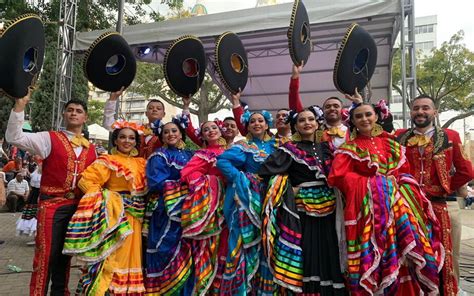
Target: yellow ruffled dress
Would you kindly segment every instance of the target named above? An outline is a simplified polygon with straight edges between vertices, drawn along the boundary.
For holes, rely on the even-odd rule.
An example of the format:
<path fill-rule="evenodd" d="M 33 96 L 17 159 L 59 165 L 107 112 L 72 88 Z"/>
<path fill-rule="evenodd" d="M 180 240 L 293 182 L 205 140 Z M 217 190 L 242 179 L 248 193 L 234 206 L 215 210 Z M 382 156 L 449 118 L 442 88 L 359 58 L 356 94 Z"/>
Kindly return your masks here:
<path fill-rule="evenodd" d="M 82 173 L 78 186 L 85 194 L 82 198 L 74 215 L 69 224 L 64 246 L 63 253 L 75 255 L 80 261 L 85 263 L 82 276 L 78 285 L 77 293 L 81 295 L 103 295 L 107 292 L 111 295 L 144 295 L 145 291 L 142 269 L 142 246 L 141 235 L 144 212 L 144 196 L 146 192 L 145 159 L 137 157 L 132 157 L 119 153 L 113 155 L 102 155 Z"/>

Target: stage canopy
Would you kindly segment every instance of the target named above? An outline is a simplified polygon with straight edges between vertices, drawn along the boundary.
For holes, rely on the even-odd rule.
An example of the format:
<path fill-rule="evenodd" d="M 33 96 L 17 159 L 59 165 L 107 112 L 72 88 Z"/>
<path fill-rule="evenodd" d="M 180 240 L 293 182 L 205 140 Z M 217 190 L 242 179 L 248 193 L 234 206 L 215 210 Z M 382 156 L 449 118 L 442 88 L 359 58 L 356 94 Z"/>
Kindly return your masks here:
<path fill-rule="evenodd" d="M 162 63 L 164 54 L 172 41 L 183 35 L 194 35 L 200 38 L 204 44 L 208 58 L 208 72 L 220 86 L 214 70 L 214 50 L 216 37 L 226 31 L 236 32 L 243 41 L 249 60 L 249 80 L 241 99 L 248 104 L 251 109 L 260 109 L 275 110 L 288 105 L 288 89 L 292 64 L 288 48 L 287 34 L 293 2 L 277 5 L 269 6 L 153 23 L 124 27 L 123 36 L 133 48 L 139 60 L 156 63 Z M 400 0 L 304 0 L 310 20 L 313 50 L 300 79 L 300 92 L 304 105 L 321 104 L 324 99 L 330 96 L 341 96 L 333 85 L 333 67 L 339 45 L 347 28 L 352 22 L 356 22 L 365 28 L 375 39 L 378 50 L 377 67 L 371 81 L 372 100 L 390 97 L 390 76 L 392 50 L 402 21 Z M 81 32 L 77 34 L 74 46 L 76 52 L 84 51 L 103 31 Z M 138 53 L 144 47 L 148 47 L 152 50 L 145 56 Z"/>

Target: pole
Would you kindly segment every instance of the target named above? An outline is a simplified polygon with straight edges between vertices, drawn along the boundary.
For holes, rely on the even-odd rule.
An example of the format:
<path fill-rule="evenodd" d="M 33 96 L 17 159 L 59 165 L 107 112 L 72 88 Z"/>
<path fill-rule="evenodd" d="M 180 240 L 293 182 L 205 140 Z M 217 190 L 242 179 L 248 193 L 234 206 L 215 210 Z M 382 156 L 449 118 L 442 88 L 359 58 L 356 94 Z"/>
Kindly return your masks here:
<path fill-rule="evenodd" d="M 123 26 L 123 15 L 125 0 L 120 0 L 119 3 L 118 11 L 118 15 L 116 31 L 122 34 Z"/>

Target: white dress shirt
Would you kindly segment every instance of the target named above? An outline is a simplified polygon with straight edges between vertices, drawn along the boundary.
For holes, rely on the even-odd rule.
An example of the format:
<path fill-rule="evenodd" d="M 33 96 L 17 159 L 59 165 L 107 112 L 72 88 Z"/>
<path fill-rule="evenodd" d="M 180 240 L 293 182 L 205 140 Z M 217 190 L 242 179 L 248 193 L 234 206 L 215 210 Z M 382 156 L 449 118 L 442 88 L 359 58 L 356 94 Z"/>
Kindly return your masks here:
<path fill-rule="evenodd" d="M 9 119 L 5 136 L 6 140 L 11 144 L 30 153 L 39 155 L 42 159 L 46 159 L 51 154 L 52 145 L 49 132 L 25 133 L 22 130 L 24 119 L 24 112 L 16 112 L 12 110 Z M 79 146 L 73 148 L 77 158 L 81 154 L 83 147 Z M 72 132 L 65 130 L 63 132 L 67 137 L 70 140 L 76 135 Z M 75 172 L 73 182 L 72 189 L 76 187 L 77 163 L 74 169 Z"/>
<path fill-rule="evenodd" d="M 5 133 L 5 139 L 11 144 L 21 149 L 40 156 L 42 159 L 46 159 L 50 155 L 52 147 L 51 140 L 49 132 L 25 133 L 22 130 L 24 119 L 24 112 L 14 112 L 12 109 L 9 119 L 6 132 Z M 75 135 L 75 134 L 67 130 L 62 132 L 67 136 L 70 141 Z M 82 145 L 73 149 L 77 157 L 82 153 Z"/>
<path fill-rule="evenodd" d="M 38 172 L 38 169 L 37 169 L 31 174 L 30 179 L 30 183 L 31 187 L 40 188 L 41 178 L 42 174 Z"/>
<path fill-rule="evenodd" d="M 115 120 L 114 116 L 115 116 L 117 100 L 113 101 L 107 100 L 105 103 L 104 110 L 103 127 L 109 131 L 109 133 L 113 131 L 112 127 L 111 127 Z"/>

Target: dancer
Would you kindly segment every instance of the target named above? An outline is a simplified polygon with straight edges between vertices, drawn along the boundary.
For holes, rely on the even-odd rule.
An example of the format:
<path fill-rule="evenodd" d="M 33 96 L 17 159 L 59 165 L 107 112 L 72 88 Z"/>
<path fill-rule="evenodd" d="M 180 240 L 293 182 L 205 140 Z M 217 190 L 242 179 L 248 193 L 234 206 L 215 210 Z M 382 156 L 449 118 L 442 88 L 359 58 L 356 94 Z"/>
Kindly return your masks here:
<path fill-rule="evenodd" d="M 222 130 L 222 136 L 226 141 L 228 148 L 233 144 L 235 138 L 239 133 L 236 121 L 233 117 L 226 117 L 222 122 L 216 121 L 220 126 Z M 202 138 L 199 134 L 199 131 L 194 128 L 191 121 L 189 107 L 191 100 L 190 98 L 183 98 L 183 114 L 187 116 L 189 124 L 187 123 L 186 132 L 190 139 L 198 146 L 203 147 L 204 143 L 203 144 Z"/>
<path fill-rule="evenodd" d="M 273 293 L 273 288 L 272 276 L 263 257 L 263 253 L 260 246 L 261 236 L 261 220 L 260 216 L 263 198 L 261 194 L 263 187 L 257 175 L 260 166 L 275 149 L 276 145 L 275 139 L 269 135 L 269 127 L 273 121 L 270 113 L 266 111 L 249 113 L 247 110 L 241 118 L 248 132 L 247 139 L 236 142 L 233 146 L 218 157 L 217 165 L 227 180 L 227 187 L 224 205 L 224 216 L 229 229 L 228 248 L 226 266 L 221 287 L 221 293 L 231 295 L 242 295 L 246 293 Z"/>
<path fill-rule="evenodd" d="M 187 281 L 191 274 L 180 274 L 179 269 L 183 267 L 180 263 L 185 263 L 180 256 L 174 256 L 178 254 L 184 254 L 190 258 L 190 252 L 182 252 L 188 245 L 182 246 L 182 231 L 179 213 L 181 209 L 176 202 L 182 196 L 188 193 L 187 186 L 181 186 L 181 180 L 180 172 L 192 157 L 193 153 L 185 148 L 185 137 L 184 122 L 177 118 L 173 118 L 171 122 L 167 123 L 157 130 L 160 140 L 164 146 L 159 148 L 148 158 L 146 169 L 150 200 L 148 201 L 145 220 L 149 220 L 149 229 L 143 229 L 147 232 L 146 271 L 145 287 L 148 295 L 158 294 L 163 295 L 172 294 L 191 295 L 193 286 L 191 281 Z M 165 200 L 166 195 L 174 198 Z"/>
<path fill-rule="evenodd" d="M 145 295 L 144 279 L 142 273 L 141 235 L 145 204 L 144 197 L 146 193 L 145 170 L 145 159 L 138 157 L 139 143 L 139 134 L 142 130 L 141 126 L 123 121 L 118 121 L 111 125 L 114 129 L 112 140 L 114 147 L 111 155 L 102 155 L 82 173 L 78 186 L 85 192 L 68 226 L 63 253 L 77 256 L 79 262 L 83 263 L 83 273 L 78 285 L 77 293 L 83 295 L 103 295 L 107 293 L 123 295 Z"/>
<path fill-rule="evenodd" d="M 337 187 L 344 194 L 345 202 L 344 216 L 345 220 L 348 258 L 348 283 L 351 295 L 420 295 L 421 291 L 428 294 L 437 295 L 439 282 L 438 273 L 442 266 L 444 251 L 439 239 L 440 230 L 439 225 L 429 202 L 422 192 L 418 183 L 409 174 L 409 165 L 405 156 L 404 148 L 395 141 L 394 137 L 384 131 L 378 123 L 385 112 L 368 103 L 362 103 L 355 106 L 350 112 L 350 139 L 335 152 L 335 157 L 328 179 L 329 185 Z"/>
<path fill-rule="evenodd" d="M 24 110 L 30 99 L 30 91 L 27 96 L 16 100 L 8 122 L 5 138 L 9 143 L 38 156 L 43 159 L 43 168 L 40 189 L 36 243 L 33 265 L 33 271 L 30 284 L 30 295 L 47 295 L 49 283 L 51 280 L 51 295 L 69 295 L 68 286 L 70 263 L 70 257 L 62 254 L 64 240 L 68 223 L 75 211 L 83 192 L 76 187 L 81 172 L 96 159 L 95 148 L 80 134 L 87 119 L 87 106 L 85 102 L 80 100 L 71 100 L 66 103 L 63 110 L 63 118 L 66 129 L 62 131 L 27 133 L 21 132 L 24 121 Z"/>
<path fill-rule="evenodd" d="M 411 166 L 409 171 L 420 184 L 433 206 L 434 211 L 441 225 L 442 233 L 442 242 L 446 250 L 446 255 L 440 281 L 442 295 L 457 295 L 458 287 L 454 271 L 453 252 L 456 247 L 452 245 L 451 232 L 451 224 L 446 201 L 446 197 L 459 189 L 474 178 L 472 164 L 465 154 L 462 145 L 459 135 L 456 131 L 435 126 L 435 118 L 438 113 L 433 100 L 429 95 L 423 94 L 413 99 L 410 106 L 411 110 L 410 114 L 414 127 L 410 129 L 401 129 L 396 131 L 398 141 L 406 147 L 407 159 Z"/>
<path fill-rule="evenodd" d="M 320 143 L 322 132 L 317 130 L 323 120 L 320 107 L 310 107 L 299 112 L 291 111 L 289 120 L 295 133 L 292 141 L 282 145 L 263 163 L 258 173 L 269 185 L 264 204 L 263 217 L 262 242 L 268 264 L 271 268 L 275 282 L 284 288 L 310 295 L 347 295 L 344 281 L 342 264 L 346 258 L 340 258 L 339 243 L 342 239 L 341 229 L 343 224 L 342 217 L 342 202 L 337 203 L 335 191 L 329 187 L 326 180 L 332 155 L 327 142 Z M 339 219 L 335 219 L 337 211 Z"/>
<path fill-rule="evenodd" d="M 217 157 L 223 153 L 227 145 L 226 141 L 222 137 L 222 132 L 217 122 L 209 120 L 201 125 L 200 134 L 205 147 L 195 152 L 193 157 L 181 172 L 181 180 L 186 183 L 189 189 L 189 194 L 182 200 L 181 215 L 182 237 L 191 250 L 193 282 L 193 295 L 219 294 L 221 290 L 221 284 L 225 261 L 224 257 L 227 249 L 227 231 L 224 224 L 224 219 L 222 211 L 222 206 L 224 198 L 224 179 L 221 172 L 216 166 Z"/>

